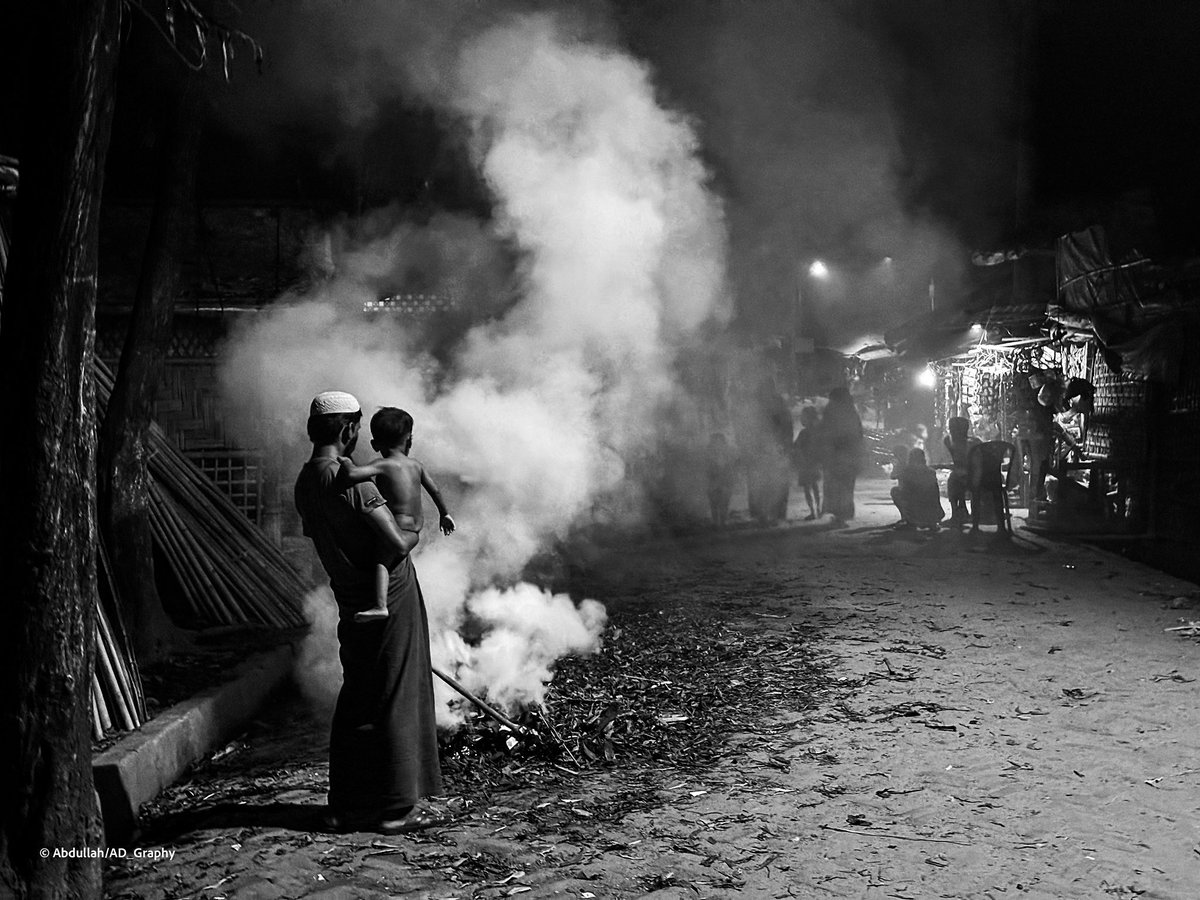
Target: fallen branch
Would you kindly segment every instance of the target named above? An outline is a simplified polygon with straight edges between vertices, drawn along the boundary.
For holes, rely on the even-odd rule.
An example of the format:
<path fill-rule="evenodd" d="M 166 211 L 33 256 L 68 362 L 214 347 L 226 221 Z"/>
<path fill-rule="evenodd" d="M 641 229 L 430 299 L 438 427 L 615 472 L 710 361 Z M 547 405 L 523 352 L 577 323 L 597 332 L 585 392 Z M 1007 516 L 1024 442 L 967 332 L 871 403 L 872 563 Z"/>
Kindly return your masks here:
<path fill-rule="evenodd" d="M 970 842 L 947 839 L 942 839 L 927 837 L 899 835 L 892 833 L 861 831 L 823 824 L 822 829 L 851 834 L 902 840 L 931 842 L 952 844 L 966 846 L 971 846 Z"/>
<path fill-rule="evenodd" d="M 1200 621 L 1190 621 L 1185 625 L 1165 628 L 1164 632 L 1188 632 L 1191 636 L 1200 633 Z"/>

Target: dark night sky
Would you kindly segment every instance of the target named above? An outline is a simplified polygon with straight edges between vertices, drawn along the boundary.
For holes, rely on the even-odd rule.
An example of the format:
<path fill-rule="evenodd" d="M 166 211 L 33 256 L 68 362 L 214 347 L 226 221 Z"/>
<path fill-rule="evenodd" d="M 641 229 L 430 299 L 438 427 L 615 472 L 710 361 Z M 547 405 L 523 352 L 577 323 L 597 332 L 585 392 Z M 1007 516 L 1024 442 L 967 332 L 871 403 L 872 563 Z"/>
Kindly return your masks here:
<path fill-rule="evenodd" d="M 884 254 L 913 262 L 902 293 L 916 298 L 931 272 L 951 273 L 971 250 L 1026 240 L 1042 241 L 1097 220 L 1111 200 L 1135 193 L 1159 226 L 1150 249 L 1167 256 L 1200 252 L 1200 152 L 1200 4 L 1175 0 L 1019 3 L 1015 1 L 901 0 L 881 3 L 689 0 L 586 0 L 578 4 L 549 4 L 603 12 L 612 38 L 652 65 L 663 100 L 692 114 L 718 189 L 726 199 L 733 248 L 731 268 L 743 294 L 784 297 L 801 261 L 817 254 L 863 270 Z M 267 75 L 260 78 L 240 59 L 231 84 L 213 86 L 217 111 L 207 133 L 200 189 L 209 198 L 287 199 L 348 209 L 397 201 L 428 207 L 486 210 L 486 191 L 469 167 L 453 125 L 401 93 L 381 97 L 370 121 L 349 131 L 330 111 L 328 85 L 341 80 L 337 65 L 357 63 L 353 44 L 324 46 L 326 33 L 277 32 L 278 4 L 250 4 L 245 22 L 268 53 Z M 109 175 L 111 196 L 144 195 L 155 87 L 135 41 L 126 55 Z M 1028 143 L 1030 213 L 1019 230 L 1015 223 L 1018 141 Z M 11 127 L 0 130 L 0 152 L 14 153 L 19 137 Z M 5 54 L 7 84 L 22 84 L 13 54 Z M 879 318 L 879 303 L 859 303 L 863 319 Z M 335 3 L 342 11 L 372 4 Z"/>
<path fill-rule="evenodd" d="M 1165 253 L 1200 253 L 1200 219 L 1195 215 L 1200 198 L 1200 55 L 1196 51 L 1200 30 L 1200 4 L 1103 2 L 1062 5 L 1040 19 L 1038 64 L 1033 88 L 1034 108 L 1032 135 L 1036 150 L 1036 196 L 1045 207 L 1078 199 L 1106 198 L 1132 191 L 1146 191 L 1160 222 Z"/>

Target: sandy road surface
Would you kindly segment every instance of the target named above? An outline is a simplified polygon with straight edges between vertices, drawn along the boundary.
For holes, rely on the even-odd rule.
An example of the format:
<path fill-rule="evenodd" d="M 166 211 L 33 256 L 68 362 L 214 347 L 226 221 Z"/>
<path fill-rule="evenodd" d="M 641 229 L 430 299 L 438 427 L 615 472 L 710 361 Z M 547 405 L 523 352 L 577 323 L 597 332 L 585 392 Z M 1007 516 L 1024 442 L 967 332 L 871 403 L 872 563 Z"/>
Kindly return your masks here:
<path fill-rule="evenodd" d="M 415 837 L 337 836 L 315 831 L 323 768 L 320 730 L 306 724 L 267 722 L 247 748 L 175 790 L 172 815 L 149 823 L 148 845 L 176 849 L 174 860 L 109 866 L 108 891 L 112 897 L 565 897 L 1157 898 L 1200 899 L 1200 643 L 1162 630 L 1200 613 L 1170 601 L 1196 587 L 1091 549 L 945 533 L 930 537 L 891 531 L 885 482 L 863 485 L 859 518 L 843 531 L 803 529 L 636 554 L 598 568 L 589 587 L 614 613 L 655 603 L 674 628 L 692 628 L 700 636 L 730 629 L 764 642 L 796 637 L 796 653 L 821 654 L 831 679 L 811 697 L 774 697 L 759 710 L 740 710 L 751 726 L 728 739 L 721 761 L 704 769 L 613 765 L 605 771 L 530 781 L 516 775 L 482 807 L 461 811 L 452 827 Z"/>

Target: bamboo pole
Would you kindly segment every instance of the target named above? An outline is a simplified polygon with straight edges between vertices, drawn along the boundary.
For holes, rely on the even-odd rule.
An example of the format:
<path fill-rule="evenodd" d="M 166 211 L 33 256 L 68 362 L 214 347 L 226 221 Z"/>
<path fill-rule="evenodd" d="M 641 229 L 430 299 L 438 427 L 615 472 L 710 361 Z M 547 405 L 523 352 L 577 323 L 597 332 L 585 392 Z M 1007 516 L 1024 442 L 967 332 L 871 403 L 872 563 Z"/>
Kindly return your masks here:
<path fill-rule="evenodd" d="M 191 504 L 197 512 L 206 514 L 206 518 L 221 532 L 232 532 L 242 539 L 236 542 L 236 552 L 239 558 L 246 558 L 252 550 L 259 564 L 267 567 L 302 591 L 306 587 L 294 570 L 289 566 L 263 532 L 248 519 L 216 485 L 162 435 L 159 429 L 161 441 L 160 453 L 152 457 L 151 463 L 159 462 L 172 487 L 178 489 L 181 499 L 188 498 L 195 502 Z"/>
<path fill-rule="evenodd" d="M 113 645 L 122 663 L 131 693 L 131 704 L 139 723 L 145 723 L 147 716 L 140 672 L 135 653 L 124 622 L 118 590 L 113 575 L 113 569 L 106 545 L 102 538 L 99 542 L 100 567 L 108 589 L 109 603 L 105 605 L 103 592 L 99 596 L 99 609 L 106 612 L 105 621 L 109 629 Z"/>
<path fill-rule="evenodd" d="M 112 727 L 112 722 L 100 686 L 99 680 L 93 671 L 92 684 L 93 708 L 98 716 L 101 727 L 101 731 L 100 736 L 103 737 Z"/>
<path fill-rule="evenodd" d="M 101 604 L 97 607 L 97 647 L 103 647 L 107 662 L 113 673 L 117 690 L 127 719 L 127 730 L 135 729 L 143 723 L 145 717 L 139 713 L 135 694 L 130 683 L 130 678 L 119 650 L 115 642 L 107 616 Z"/>
<path fill-rule="evenodd" d="M 261 570 L 261 559 L 251 560 L 245 548 L 230 531 L 222 520 L 214 520 L 200 500 L 190 491 L 183 494 L 185 502 L 178 503 L 174 510 L 185 525 L 191 537 L 202 545 L 208 555 L 221 562 L 218 566 L 220 573 L 239 587 L 245 603 L 255 606 L 264 622 L 284 627 L 302 624 L 295 603 L 273 602 L 279 590 Z M 233 513 L 244 520 L 243 515 L 234 508 Z M 294 588 L 298 592 L 300 587 L 297 579 Z M 277 611 L 271 609 L 271 605 L 281 608 Z"/>
<path fill-rule="evenodd" d="M 178 547 L 174 530 L 168 514 L 163 508 L 160 500 L 152 488 L 152 520 L 154 524 L 156 540 L 192 614 L 198 618 L 207 618 L 211 621 L 219 621 L 221 617 L 217 603 L 215 587 L 209 586 L 202 590 L 196 590 L 195 582 L 203 578 L 201 574 L 194 575 L 182 549 Z"/>
<path fill-rule="evenodd" d="M 104 736 L 104 730 L 100 715 L 99 707 L 102 701 L 98 698 L 94 684 L 91 694 L 92 701 L 91 706 L 92 728 L 92 732 L 94 740 L 101 740 Z"/>
<path fill-rule="evenodd" d="M 116 713 L 112 720 L 120 725 L 122 730 L 128 731 L 137 727 L 122 695 L 112 663 L 111 657 L 103 643 L 98 643 L 97 661 L 101 667 L 101 672 L 105 681 L 110 685 L 110 690 L 104 695 L 107 705 L 111 706 L 110 713 Z M 103 681 L 100 686 L 103 693 Z"/>
<path fill-rule="evenodd" d="M 153 535 L 156 546 L 161 552 L 167 568 L 174 576 L 193 615 L 199 618 L 206 616 L 211 619 L 218 615 L 209 596 L 201 598 L 193 596 L 193 590 L 188 580 L 188 575 L 182 553 L 175 545 L 174 536 L 166 520 L 166 515 L 162 510 L 152 488 L 152 498 L 150 507 Z"/>
<path fill-rule="evenodd" d="M 227 584 L 233 597 L 235 587 L 241 601 L 234 604 L 241 614 L 239 621 L 251 621 L 253 617 L 265 624 L 286 627 L 287 623 L 283 616 L 270 608 L 264 597 L 270 590 L 269 582 L 260 578 L 252 568 L 223 565 L 219 565 L 215 570 Z M 185 526 L 192 525 L 186 529 L 195 546 L 214 561 L 226 559 L 227 548 L 220 546 L 221 540 L 214 541 L 213 536 L 195 525 L 188 510 L 180 508 L 176 510 Z"/>
<path fill-rule="evenodd" d="M 188 598 L 195 613 L 202 616 L 205 605 L 209 608 L 215 624 L 232 624 L 237 621 L 228 608 L 225 601 L 225 593 L 210 576 L 210 567 L 203 566 L 197 559 L 182 532 L 182 528 L 173 512 L 156 488 L 151 488 L 157 504 L 164 535 L 174 555 L 173 561 L 177 579 Z"/>

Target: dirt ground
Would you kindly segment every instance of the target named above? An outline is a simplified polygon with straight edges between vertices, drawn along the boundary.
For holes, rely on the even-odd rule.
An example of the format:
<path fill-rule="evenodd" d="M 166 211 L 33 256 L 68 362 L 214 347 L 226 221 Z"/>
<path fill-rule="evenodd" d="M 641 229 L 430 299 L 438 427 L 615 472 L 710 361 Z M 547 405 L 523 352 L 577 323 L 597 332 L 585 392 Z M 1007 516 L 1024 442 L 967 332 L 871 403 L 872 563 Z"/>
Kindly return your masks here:
<path fill-rule="evenodd" d="M 699 639 L 727 631 L 771 649 L 774 668 L 819 660 L 827 678 L 807 696 L 778 696 L 738 712 L 743 727 L 724 741 L 718 760 L 704 767 L 613 763 L 578 775 L 567 765 L 530 779 L 516 763 L 485 802 L 452 795 L 439 804 L 455 818 L 451 826 L 417 836 L 331 835 L 317 829 L 323 796 L 324 734 L 294 706 L 280 706 L 264 717 L 244 744 L 171 791 L 146 823 L 146 846 L 173 849 L 174 859 L 114 862 L 105 872 L 111 898 L 234 898 L 719 897 L 990 898 L 1200 898 L 1200 706 L 1197 687 L 1200 642 L 1164 629 L 1198 618 L 1192 585 L 1088 547 L 1054 544 L 1019 533 L 1011 543 L 948 532 L 932 535 L 895 531 L 885 481 L 860 484 L 859 517 L 843 530 L 808 526 L 647 548 L 596 567 L 590 587 L 618 621 L 621 611 L 652 603 L 672 628 L 694 628 Z"/>

